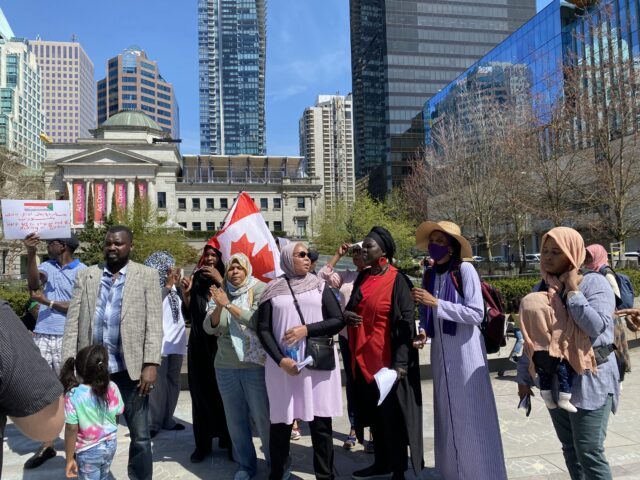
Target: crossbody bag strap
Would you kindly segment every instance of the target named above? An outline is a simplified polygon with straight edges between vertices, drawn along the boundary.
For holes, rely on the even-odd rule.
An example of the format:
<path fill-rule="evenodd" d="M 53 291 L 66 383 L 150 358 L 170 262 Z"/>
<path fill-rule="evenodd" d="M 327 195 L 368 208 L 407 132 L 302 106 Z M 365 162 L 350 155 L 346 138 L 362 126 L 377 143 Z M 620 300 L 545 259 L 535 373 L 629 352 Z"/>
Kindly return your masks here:
<path fill-rule="evenodd" d="M 294 292 L 291 286 L 289 279 L 286 276 L 284 277 L 289 288 L 292 296 L 294 305 L 299 315 L 300 319 L 302 325 L 306 325 L 305 321 L 298 302 Z"/>

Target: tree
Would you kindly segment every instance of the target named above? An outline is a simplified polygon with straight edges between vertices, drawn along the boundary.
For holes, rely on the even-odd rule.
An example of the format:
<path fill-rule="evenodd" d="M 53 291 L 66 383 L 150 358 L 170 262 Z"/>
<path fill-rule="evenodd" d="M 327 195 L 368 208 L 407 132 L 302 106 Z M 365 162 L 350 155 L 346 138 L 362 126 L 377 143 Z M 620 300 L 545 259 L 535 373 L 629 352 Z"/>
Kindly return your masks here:
<path fill-rule="evenodd" d="M 114 215 L 109 215 L 104 224 L 98 227 L 89 227 L 84 229 L 77 235 L 81 243 L 80 259 L 86 264 L 96 264 L 104 261 L 104 256 L 102 248 L 107 229 L 116 224 L 126 225 L 132 230 L 134 237 L 134 247 L 130 258 L 137 262 L 143 262 L 151 253 L 161 250 L 168 251 L 176 260 L 177 265 L 184 265 L 194 263 L 198 260 L 198 251 L 186 243 L 184 233 L 180 230 L 166 226 L 164 218 L 159 216 L 148 200 L 139 199 L 139 206 L 123 212 L 118 212 Z"/>
<path fill-rule="evenodd" d="M 407 259 L 415 242 L 415 225 L 403 215 L 396 215 L 399 209 L 394 203 L 398 201 L 398 193 L 392 193 L 385 202 L 376 201 L 366 193 L 359 193 L 354 204 L 350 209 L 344 202 L 339 202 L 335 209 L 325 211 L 323 215 L 319 215 L 320 219 L 316 229 L 317 235 L 314 240 L 319 250 L 324 253 L 333 253 L 344 242 L 355 242 L 362 241 L 374 225 L 383 226 L 390 231 L 396 243 L 396 258 L 402 261 Z"/>

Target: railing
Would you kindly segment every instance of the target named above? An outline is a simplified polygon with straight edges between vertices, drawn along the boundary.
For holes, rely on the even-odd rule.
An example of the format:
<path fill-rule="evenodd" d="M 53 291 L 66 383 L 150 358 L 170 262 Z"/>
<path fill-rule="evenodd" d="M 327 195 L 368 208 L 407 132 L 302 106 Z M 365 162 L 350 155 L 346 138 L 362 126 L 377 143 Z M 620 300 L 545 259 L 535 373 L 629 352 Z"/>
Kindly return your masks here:
<path fill-rule="evenodd" d="M 268 178 L 256 176 L 242 176 L 238 175 L 224 178 L 214 177 L 197 178 L 185 177 L 177 177 L 177 182 L 185 184 L 281 184 L 285 183 L 304 184 L 310 184 L 314 183 L 315 177 L 270 177 Z"/>

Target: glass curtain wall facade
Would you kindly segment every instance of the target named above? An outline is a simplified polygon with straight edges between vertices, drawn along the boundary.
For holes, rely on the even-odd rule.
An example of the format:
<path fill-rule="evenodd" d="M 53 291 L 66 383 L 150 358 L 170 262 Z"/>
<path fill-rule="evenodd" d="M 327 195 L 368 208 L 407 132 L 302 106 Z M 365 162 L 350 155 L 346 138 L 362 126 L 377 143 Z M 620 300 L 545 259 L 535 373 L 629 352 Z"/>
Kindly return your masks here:
<path fill-rule="evenodd" d="M 420 115 L 425 102 L 458 75 L 498 44 L 535 14 L 536 0 L 489 0 L 473 3 L 463 3 L 458 0 L 350 0 L 352 67 L 356 153 L 356 170 L 359 178 L 370 174 L 370 191 L 379 197 L 400 183 L 408 170 L 408 162 L 422 143 L 422 136 L 415 127 L 416 115 Z"/>
<path fill-rule="evenodd" d="M 39 169 L 46 154 L 44 144 L 39 135 L 45 132 L 45 118 L 42 100 L 42 85 L 39 70 L 35 56 L 30 52 L 27 40 L 16 38 L 6 41 L 3 34 L 0 41 L 0 146 L 15 153 L 18 160 L 26 166 L 35 169 Z"/>
<path fill-rule="evenodd" d="M 485 91 L 495 98 L 531 104 L 533 113 L 541 126 L 549 122 L 554 111 L 564 101 L 567 71 L 573 65 L 584 64 L 590 66 L 611 65 L 608 55 L 619 58 L 633 68 L 640 64 L 640 44 L 638 33 L 640 26 L 640 0 L 603 0 L 586 11 L 561 0 L 555 0 L 513 34 L 429 100 L 424 107 L 425 143 L 433 144 L 431 130 L 448 115 L 464 115 L 464 93 L 470 91 L 480 92 Z M 614 72 L 600 72 L 600 78 L 606 82 Z M 591 79 L 584 78 L 584 87 L 591 87 Z M 598 76 L 598 68 L 588 70 Z"/>
<path fill-rule="evenodd" d="M 265 107 L 266 17 L 265 0 L 198 0 L 199 81 L 200 125 L 200 149 L 202 154 L 217 154 L 232 155 L 241 154 L 266 155 L 265 128 Z"/>
<path fill-rule="evenodd" d="M 121 54 L 108 60 L 107 65 L 107 77 L 97 82 L 97 115 L 98 125 L 102 124 L 105 120 L 123 110 L 137 110 L 142 111 L 154 120 L 175 139 L 180 138 L 178 104 L 173 85 L 165 80 L 160 73 L 157 62 L 149 59 L 144 51 L 139 46 L 130 46 Z"/>

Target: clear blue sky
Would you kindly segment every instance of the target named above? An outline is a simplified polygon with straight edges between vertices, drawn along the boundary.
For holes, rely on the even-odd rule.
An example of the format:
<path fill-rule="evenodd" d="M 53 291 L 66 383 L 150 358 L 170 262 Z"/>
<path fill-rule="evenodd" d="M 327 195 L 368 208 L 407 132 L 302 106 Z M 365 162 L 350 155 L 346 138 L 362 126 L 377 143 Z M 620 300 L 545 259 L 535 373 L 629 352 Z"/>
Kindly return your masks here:
<path fill-rule="evenodd" d="M 16 36 L 34 39 L 38 34 L 44 40 L 70 40 L 73 33 L 94 63 L 96 81 L 104 77 L 107 59 L 116 55 L 130 45 L 136 44 L 143 48 L 151 59 L 157 61 L 163 77 L 174 84 L 179 103 L 183 153 L 199 153 L 197 33 L 197 0 L 110 0 L 103 2 L 84 0 L 11 0 L 3 2 L 2 8 Z M 266 99 L 267 151 L 274 155 L 298 155 L 298 121 L 305 107 L 313 104 L 318 94 L 345 94 L 351 91 L 348 0 L 269 0 L 267 6 L 267 62 Z M 537 0 L 539 9 L 552 0 Z"/>

